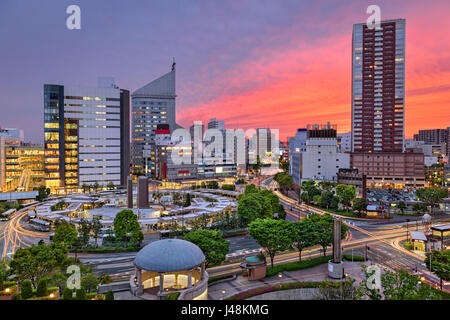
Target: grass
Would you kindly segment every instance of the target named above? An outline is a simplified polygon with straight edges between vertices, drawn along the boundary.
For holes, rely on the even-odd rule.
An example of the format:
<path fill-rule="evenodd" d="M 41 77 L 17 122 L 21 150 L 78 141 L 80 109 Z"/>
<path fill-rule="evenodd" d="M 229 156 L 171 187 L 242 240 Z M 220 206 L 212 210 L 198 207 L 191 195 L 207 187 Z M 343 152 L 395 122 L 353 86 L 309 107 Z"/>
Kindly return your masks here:
<path fill-rule="evenodd" d="M 292 271 L 310 268 L 321 264 L 326 263 L 331 259 L 332 259 L 332 256 L 328 255 L 327 256 L 323 256 L 315 258 L 309 260 L 305 260 L 300 262 L 295 262 L 283 264 L 272 267 L 268 267 L 267 269 L 266 276 L 268 277 L 273 276 L 281 272 L 286 271 Z"/>
<path fill-rule="evenodd" d="M 248 290 L 244 292 L 239 293 L 226 299 L 227 300 L 243 300 L 259 295 L 266 293 L 287 290 L 302 288 L 313 288 L 332 287 L 337 288 L 340 286 L 340 282 L 318 281 L 309 281 L 311 282 L 306 282 L 284 283 L 278 284 L 261 287 Z"/>

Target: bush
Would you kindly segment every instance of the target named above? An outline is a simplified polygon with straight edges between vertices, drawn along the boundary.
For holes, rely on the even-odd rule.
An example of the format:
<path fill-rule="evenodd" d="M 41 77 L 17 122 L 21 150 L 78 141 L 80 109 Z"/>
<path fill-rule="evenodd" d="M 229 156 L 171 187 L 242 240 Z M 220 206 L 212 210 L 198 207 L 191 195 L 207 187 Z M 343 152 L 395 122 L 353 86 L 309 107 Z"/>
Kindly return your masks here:
<path fill-rule="evenodd" d="M 71 300 L 73 297 L 73 291 L 67 287 L 65 287 L 63 291 L 63 300 Z"/>
<path fill-rule="evenodd" d="M 365 257 L 357 255 L 353 255 L 353 261 L 365 261 Z M 350 254 L 345 254 L 344 253 L 343 258 L 348 261 L 352 261 L 352 255 Z"/>
<path fill-rule="evenodd" d="M 48 295 L 47 288 L 47 284 L 46 280 L 42 279 L 39 280 L 36 292 L 36 294 L 37 297 L 43 297 Z"/>
<path fill-rule="evenodd" d="M 86 298 L 87 300 L 91 300 L 95 298 L 96 298 L 97 294 L 98 293 L 93 292 L 92 293 L 88 293 L 86 294 Z"/>
<path fill-rule="evenodd" d="M 81 288 L 76 290 L 76 300 L 85 300 L 87 299 L 86 294 L 86 292 L 84 288 L 82 286 Z"/>
<path fill-rule="evenodd" d="M 208 284 L 210 284 L 220 280 L 229 279 L 233 278 L 235 276 L 231 275 L 226 275 L 224 276 L 212 277 L 208 279 Z"/>
<path fill-rule="evenodd" d="M 167 294 L 164 298 L 166 300 L 177 300 L 180 294 L 180 292 L 171 292 Z"/>
<path fill-rule="evenodd" d="M 325 263 L 327 263 L 332 257 L 328 255 L 329 256 L 323 256 L 299 262 L 288 263 L 275 266 L 272 268 L 267 268 L 266 276 L 268 277 L 273 276 L 281 272 L 286 271 L 292 271 L 304 269 L 309 268 Z"/>
<path fill-rule="evenodd" d="M 15 294 L 10 298 L 13 300 L 23 300 L 21 294 L 19 293 Z"/>
<path fill-rule="evenodd" d="M 29 299 L 33 297 L 33 293 L 32 284 L 30 280 L 24 280 L 20 286 L 20 292 L 22 299 L 27 300 L 25 299 Z"/>
<path fill-rule="evenodd" d="M 105 297 L 105 300 L 114 300 L 114 295 L 112 291 L 110 290 L 108 290 Z"/>
<path fill-rule="evenodd" d="M 405 241 L 403 245 L 407 250 L 412 250 L 412 243 L 409 241 Z"/>

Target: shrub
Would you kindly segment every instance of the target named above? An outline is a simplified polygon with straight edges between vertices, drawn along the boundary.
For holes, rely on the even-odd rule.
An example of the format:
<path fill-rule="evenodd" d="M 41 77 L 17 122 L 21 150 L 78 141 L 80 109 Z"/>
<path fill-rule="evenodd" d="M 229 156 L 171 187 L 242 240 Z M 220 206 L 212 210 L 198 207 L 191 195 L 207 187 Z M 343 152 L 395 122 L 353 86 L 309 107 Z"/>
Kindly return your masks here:
<path fill-rule="evenodd" d="M 24 280 L 20 286 L 20 292 L 21 296 L 24 300 L 29 299 L 33 297 L 33 292 L 32 285 L 30 280 Z"/>
<path fill-rule="evenodd" d="M 108 290 L 105 297 L 105 300 L 114 300 L 114 295 L 112 291 L 110 290 Z"/>
<path fill-rule="evenodd" d="M 91 300 L 95 298 L 96 298 L 97 294 L 98 293 L 92 292 L 94 293 L 88 293 L 86 294 L 86 298 L 87 300 Z"/>
<path fill-rule="evenodd" d="M 357 255 L 353 255 L 353 261 L 365 261 L 365 258 L 362 256 Z M 350 254 L 345 254 L 344 253 L 343 258 L 348 261 L 352 261 L 352 255 Z"/>
<path fill-rule="evenodd" d="M 84 288 L 82 286 L 81 288 L 76 290 L 76 300 L 85 300 L 87 299 L 86 294 L 86 292 Z"/>
<path fill-rule="evenodd" d="M 224 276 L 212 277 L 208 279 L 208 284 L 214 283 L 214 282 L 226 279 L 230 279 L 234 277 L 233 275 L 226 275 Z"/>
<path fill-rule="evenodd" d="M 47 281 L 43 279 L 40 279 L 40 280 L 37 287 L 36 294 L 37 297 L 43 297 L 48 295 L 47 288 Z"/>
<path fill-rule="evenodd" d="M 63 291 L 63 300 L 71 300 L 73 297 L 73 291 L 67 287 L 65 287 Z"/>
<path fill-rule="evenodd" d="M 11 298 L 13 300 L 22 300 L 22 297 L 20 293 L 16 293 L 18 294 L 14 294 Z"/>
<path fill-rule="evenodd" d="M 316 258 L 299 262 L 288 263 L 275 266 L 272 268 L 267 268 L 266 276 L 268 277 L 273 276 L 283 271 L 291 271 L 304 269 L 313 267 L 321 264 L 326 263 L 333 257 L 329 256 L 322 256 Z"/>
<path fill-rule="evenodd" d="M 167 300 L 177 300 L 180 294 L 180 292 L 171 292 L 167 294 L 164 299 Z"/>
<path fill-rule="evenodd" d="M 403 245 L 404 245 L 404 247 L 408 250 L 412 250 L 412 243 L 409 241 L 405 241 Z"/>

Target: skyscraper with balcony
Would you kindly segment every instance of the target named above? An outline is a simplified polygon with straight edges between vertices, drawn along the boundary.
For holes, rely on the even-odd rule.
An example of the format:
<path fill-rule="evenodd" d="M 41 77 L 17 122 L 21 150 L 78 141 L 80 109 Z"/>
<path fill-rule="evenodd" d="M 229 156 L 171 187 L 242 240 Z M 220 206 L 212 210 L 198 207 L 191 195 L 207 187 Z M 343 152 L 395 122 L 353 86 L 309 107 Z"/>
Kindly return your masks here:
<path fill-rule="evenodd" d="M 99 87 L 85 87 L 44 84 L 44 158 L 46 186 L 54 190 L 62 188 L 66 191 L 75 191 L 84 185 L 97 185 L 106 187 L 110 182 L 117 186 L 126 184 L 126 179 L 129 174 L 130 155 L 129 118 L 129 91 L 117 87 L 112 78 L 99 78 Z"/>
<path fill-rule="evenodd" d="M 353 25 L 352 54 L 352 152 L 402 152 L 404 148 L 405 72 L 405 20 L 401 19 L 381 21 L 380 26 L 371 29 L 365 23 Z"/>
<path fill-rule="evenodd" d="M 178 128 L 175 122 L 175 100 L 176 96 L 175 89 L 175 62 L 171 71 L 132 93 L 132 170 L 134 174 L 147 172 L 150 176 L 155 174 L 156 170 L 155 164 L 156 158 L 155 132 L 159 124 L 168 124 L 171 132 Z"/>

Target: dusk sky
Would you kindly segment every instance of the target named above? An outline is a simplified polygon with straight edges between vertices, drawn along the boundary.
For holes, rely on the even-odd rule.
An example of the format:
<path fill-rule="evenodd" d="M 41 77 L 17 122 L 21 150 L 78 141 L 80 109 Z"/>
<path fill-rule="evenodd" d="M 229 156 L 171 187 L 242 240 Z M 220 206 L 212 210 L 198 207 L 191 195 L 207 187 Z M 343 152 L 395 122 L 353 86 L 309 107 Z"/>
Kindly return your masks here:
<path fill-rule="evenodd" d="M 382 19 L 406 18 L 406 137 L 410 138 L 419 129 L 442 128 L 450 126 L 450 1 L 393 1 L 343 1 L 257 0 L 253 1 L 185 0 L 84 0 L 41 0 L 37 1 L 0 0 L 0 126 L 24 128 L 26 140 L 43 143 L 43 83 L 96 86 L 98 76 L 114 76 L 119 87 L 133 91 L 169 71 L 174 57 L 177 64 L 177 123 L 188 128 L 195 119 L 205 122 L 214 117 L 225 122 L 227 128 L 246 128 L 268 127 L 280 130 L 280 139 L 294 135 L 296 129 L 311 123 L 337 123 L 339 132 L 349 131 L 351 122 L 351 63 L 352 25 L 367 20 L 366 7 L 372 4 L 380 5 Z M 75 3 L 81 7 L 81 30 L 67 30 L 66 25 L 66 7 Z"/>

